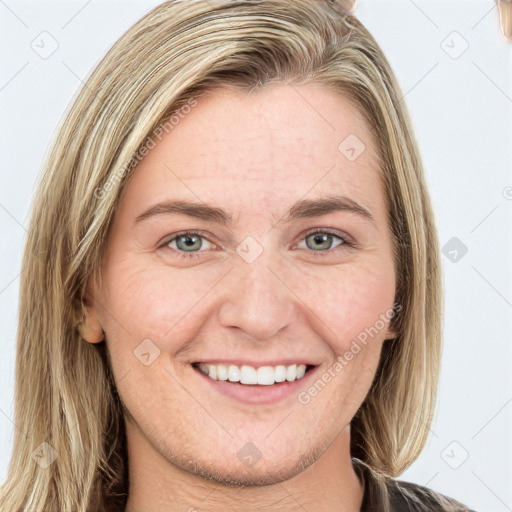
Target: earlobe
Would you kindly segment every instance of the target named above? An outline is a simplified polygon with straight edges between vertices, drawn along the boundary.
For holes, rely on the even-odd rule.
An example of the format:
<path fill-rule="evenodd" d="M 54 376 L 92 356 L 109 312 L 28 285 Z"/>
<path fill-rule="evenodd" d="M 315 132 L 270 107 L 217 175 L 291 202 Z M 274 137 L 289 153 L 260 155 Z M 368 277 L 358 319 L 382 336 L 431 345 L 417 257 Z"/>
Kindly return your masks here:
<path fill-rule="evenodd" d="M 398 336 L 398 335 L 393 329 L 389 328 L 387 331 L 387 334 L 385 338 L 385 341 L 395 341 L 395 340 Z"/>
<path fill-rule="evenodd" d="M 386 330 L 386 335 L 385 333 L 384 341 L 393 341 L 398 337 L 398 333 L 395 330 L 392 325 L 393 322 L 391 321 Z"/>
<path fill-rule="evenodd" d="M 84 316 L 81 322 L 79 323 L 78 328 L 81 337 L 86 341 L 90 343 L 99 343 L 104 340 L 105 334 L 102 328 L 98 317 L 95 308 L 83 305 Z"/>

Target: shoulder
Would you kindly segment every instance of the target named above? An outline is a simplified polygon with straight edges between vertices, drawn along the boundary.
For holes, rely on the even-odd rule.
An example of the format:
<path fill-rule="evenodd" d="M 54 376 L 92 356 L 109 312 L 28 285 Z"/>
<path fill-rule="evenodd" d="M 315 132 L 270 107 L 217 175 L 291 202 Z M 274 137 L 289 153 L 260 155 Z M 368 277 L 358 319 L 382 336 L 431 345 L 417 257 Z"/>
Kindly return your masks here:
<path fill-rule="evenodd" d="M 387 483 L 390 504 L 392 512 L 476 512 L 454 499 L 420 485 L 400 480 L 390 479 Z"/>
<path fill-rule="evenodd" d="M 362 460 L 352 457 L 355 470 L 364 485 L 364 493 L 361 512 L 476 512 L 458 501 L 418 484 L 395 479 L 376 470 Z"/>

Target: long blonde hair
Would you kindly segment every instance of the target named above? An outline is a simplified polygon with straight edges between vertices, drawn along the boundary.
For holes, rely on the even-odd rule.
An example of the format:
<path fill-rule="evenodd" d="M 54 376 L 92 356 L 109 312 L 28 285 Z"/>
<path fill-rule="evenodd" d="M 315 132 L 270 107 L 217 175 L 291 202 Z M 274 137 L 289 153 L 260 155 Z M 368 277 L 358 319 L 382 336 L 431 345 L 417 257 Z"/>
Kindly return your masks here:
<path fill-rule="evenodd" d="M 45 162 L 32 210 L 22 265 L 15 377 L 15 425 L 13 451 L 7 478 L 0 491 L 0 509 L 4 512 L 118 511 L 124 508 L 128 491 L 127 456 L 122 405 L 116 391 L 105 342 L 95 346 L 82 340 L 76 326 L 83 318 L 83 297 L 88 280 L 98 275 L 112 219 L 122 190 L 133 169 L 134 157 L 156 131 L 213 86 L 232 86 L 248 93 L 269 84 L 301 84 L 313 80 L 350 98 L 365 117 L 377 141 L 393 240 L 397 279 L 395 300 L 402 308 L 392 321 L 398 337 L 384 343 L 380 365 L 369 393 L 351 424 L 351 452 L 381 475 L 394 477 L 408 467 L 424 448 L 435 409 L 441 350 L 442 286 L 437 233 L 417 145 L 399 86 L 385 57 L 373 37 L 355 17 L 337 12 L 329 0 L 181 0 L 159 4 L 127 31 L 99 63 L 72 104 Z M 48 468 L 37 463 L 37 450 L 58 455 Z"/>

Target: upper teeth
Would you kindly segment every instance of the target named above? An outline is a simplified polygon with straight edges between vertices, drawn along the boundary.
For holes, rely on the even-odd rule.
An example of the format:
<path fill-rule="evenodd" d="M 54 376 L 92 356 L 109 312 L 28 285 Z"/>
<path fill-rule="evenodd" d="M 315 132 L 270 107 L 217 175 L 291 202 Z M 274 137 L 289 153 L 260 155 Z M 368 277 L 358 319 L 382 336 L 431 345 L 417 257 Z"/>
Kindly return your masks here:
<path fill-rule="evenodd" d="M 214 380 L 228 380 L 232 382 L 239 382 L 242 384 L 248 384 L 271 385 L 276 382 L 293 381 L 304 376 L 306 368 L 306 364 L 294 364 L 287 366 L 282 365 L 272 366 L 262 366 L 257 369 L 251 366 L 244 365 L 240 367 L 233 365 L 224 365 L 220 364 L 216 365 L 200 363 L 199 368 L 208 376 Z"/>

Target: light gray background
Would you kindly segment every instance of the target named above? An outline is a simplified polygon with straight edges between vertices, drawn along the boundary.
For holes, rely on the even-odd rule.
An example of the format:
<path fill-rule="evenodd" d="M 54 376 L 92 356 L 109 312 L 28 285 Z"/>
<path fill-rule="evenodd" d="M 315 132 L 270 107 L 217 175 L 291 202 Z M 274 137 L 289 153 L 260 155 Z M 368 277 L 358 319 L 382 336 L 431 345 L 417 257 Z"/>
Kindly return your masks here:
<path fill-rule="evenodd" d="M 500 38 L 497 8 L 493 0 L 359 0 L 356 14 L 380 42 L 402 85 L 420 144 L 436 212 L 441 242 L 445 249 L 443 259 L 445 278 L 445 344 L 438 412 L 428 446 L 416 462 L 400 477 L 454 497 L 478 511 L 512 511 L 512 384 L 511 369 L 512 297 L 511 274 L 512 236 L 512 45 Z M 91 70 L 122 33 L 159 1 L 104 1 L 62 2 L 0 0 L 0 157 L 0 244 L 0 314 L 2 325 L 0 343 L 0 481 L 5 478 L 14 427 L 12 420 L 16 320 L 22 245 L 25 239 L 28 209 L 40 165 L 64 111 Z M 59 45 L 53 54 L 43 59 L 32 47 L 50 49 L 53 37 Z"/>

